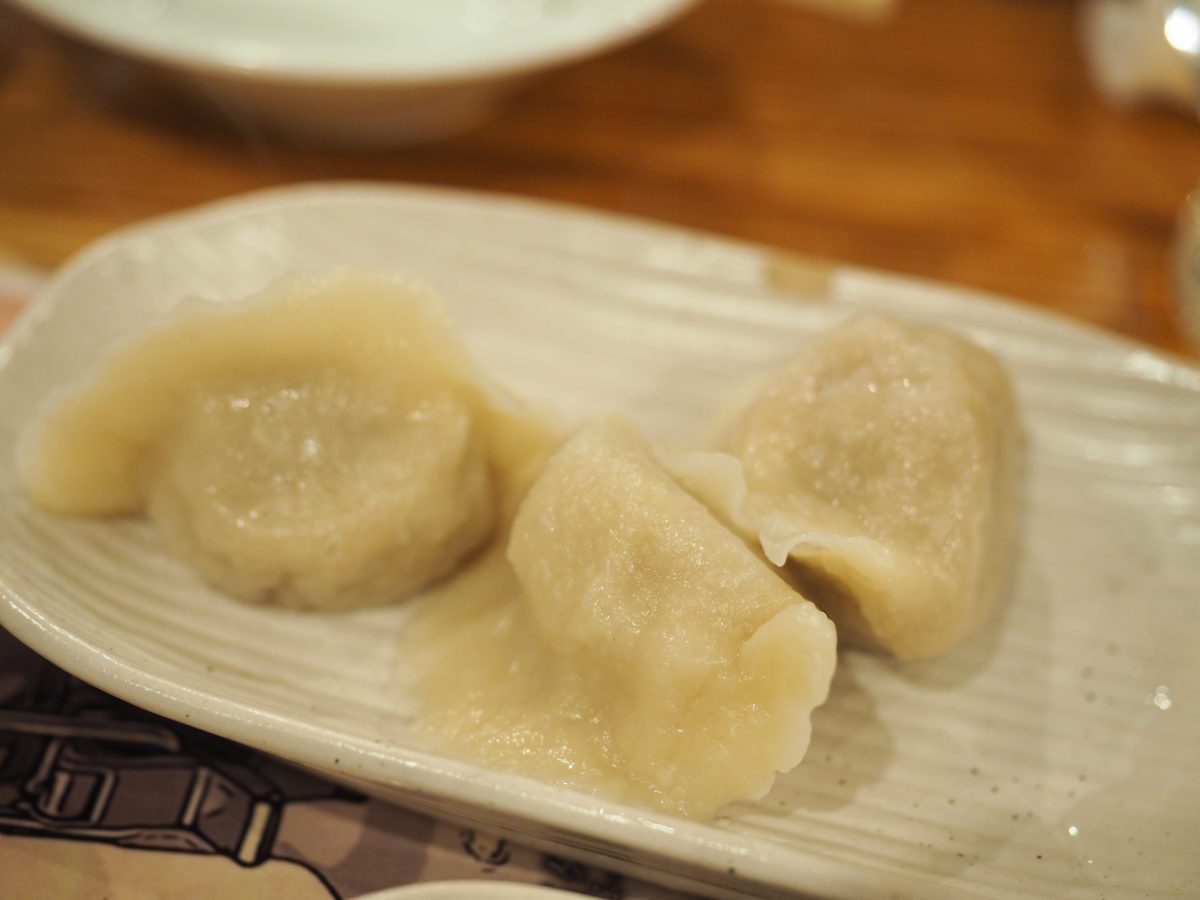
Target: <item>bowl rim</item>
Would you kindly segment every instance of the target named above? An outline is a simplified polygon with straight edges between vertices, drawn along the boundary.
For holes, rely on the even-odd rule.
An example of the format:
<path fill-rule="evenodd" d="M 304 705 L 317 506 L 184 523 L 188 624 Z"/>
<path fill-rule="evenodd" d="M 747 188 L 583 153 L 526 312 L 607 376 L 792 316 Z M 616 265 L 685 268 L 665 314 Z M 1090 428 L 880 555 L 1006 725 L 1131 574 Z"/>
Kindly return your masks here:
<path fill-rule="evenodd" d="M 71 15 L 71 10 L 52 0 L 7 0 L 9 5 L 51 29 L 99 49 L 159 67 L 202 75 L 250 82 L 338 87 L 365 87 L 389 85 L 429 86 L 509 79 L 595 56 L 632 42 L 662 28 L 697 5 L 701 0 L 636 0 L 646 11 L 635 18 L 614 16 L 611 24 L 586 39 L 542 47 L 521 57 L 497 63 L 468 62 L 429 69 L 400 69 L 377 65 L 348 67 L 340 64 L 309 66 L 291 61 L 268 61 L 258 65 L 241 65 L 213 54 L 173 46 L 156 38 L 153 30 L 107 29 L 96 27 L 88 18 Z"/>

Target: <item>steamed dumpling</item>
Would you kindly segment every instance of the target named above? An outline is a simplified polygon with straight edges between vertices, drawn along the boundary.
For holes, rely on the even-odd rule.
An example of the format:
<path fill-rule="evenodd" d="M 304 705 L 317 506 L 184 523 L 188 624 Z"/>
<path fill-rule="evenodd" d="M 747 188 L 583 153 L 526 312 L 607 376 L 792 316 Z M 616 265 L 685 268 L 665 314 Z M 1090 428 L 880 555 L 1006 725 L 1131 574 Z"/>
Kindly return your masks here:
<path fill-rule="evenodd" d="M 982 618 L 1001 580 L 1012 498 L 1011 475 L 1015 423 L 1014 400 L 1008 378 L 996 359 L 980 347 L 937 328 L 903 323 L 877 315 L 862 315 L 815 339 L 765 385 L 744 411 L 725 445 L 744 470 L 744 494 L 736 519 L 757 538 L 770 561 L 788 567 L 806 591 L 835 620 L 841 639 L 890 652 L 902 659 L 931 656 L 948 648 Z"/>
<path fill-rule="evenodd" d="M 403 597 L 450 571 L 489 536 L 495 524 L 495 501 L 488 465 L 469 405 L 445 389 L 409 399 L 386 390 L 369 391 L 335 376 L 311 374 L 304 378 L 211 384 L 187 398 L 170 433 L 161 444 L 153 475 L 144 482 L 146 511 L 169 545 L 211 582 L 234 596 L 291 606 L 352 607 Z"/>
<path fill-rule="evenodd" d="M 395 600 L 448 573 L 486 541 L 496 528 L 502 464 L 497 411 L 440 300 L 412 286 L 382 277 L 343 274 L 285 284 L 238 306 L 193 305 L 105 355 L 84 382 L 55 398 L 23 438 L 19 463 L 25 488 L 38 504 L 54 513 L 95 515 L 147 512 L 168 545 L 215 586 L 242 599 L 300 607 L 345 608 Z"/>
<path fill-rule="evenodd" d="M 825 616 L 789 586 L 666 473 L 635 429 L 624 420 L 607 416 L 587 424 L 550 458 L 518 510 L 508 547 L 518 601 L 468 625 L 462 618 L 445 627 L 451 643 L 438 645 L 444 671 L 432 675 L 440 688 L 428 699 L 424 727 L 440 747 L 507 769 L 600 792 L 633 803 L 705 818 L 730 801 L 762 796 L 778 773 L 800 762 L 810 738 L 810 712 L 826 698 L 836 656 L 834 628 Z"/>

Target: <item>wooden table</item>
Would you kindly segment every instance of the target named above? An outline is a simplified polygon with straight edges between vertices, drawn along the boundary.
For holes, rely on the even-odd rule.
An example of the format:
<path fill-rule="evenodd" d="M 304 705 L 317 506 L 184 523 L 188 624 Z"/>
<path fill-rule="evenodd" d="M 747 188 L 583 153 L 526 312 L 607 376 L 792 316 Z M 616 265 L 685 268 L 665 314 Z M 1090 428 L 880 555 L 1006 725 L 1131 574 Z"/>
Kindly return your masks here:
<path fill-rule="evenodd" d="M 170 95 L 131 91 L 117 79 L 77 79 L 79 52 L 11 12 L 0 13 L 0 256 L 50 269 L 96 236 L 137 219 L 263 186 L 317 179 L 366 178 L 449 185 L 530 195 L 672 222 L 812 255 L 984 288 L 1067 314 L 1170 350 L 1188 352 L 1171 318 L 1167 254 L 1181 200 L 1200 178 L 1200 122 L 1164 110 L 1119 111 L 1105 103 L 1089 81 L 1077 37 L 1077 7 L 1066 0 L 904 0 L 889 23 L 867 26 L 803 11 L 772 0 L 708 0 L 671 28 L 633 46 L 571 68 L 531 85 L 501 119 L 464 136 L 427 147 L 364 153 L 293 146 L 263 133 L 253 120 L 197 116 Z"/>

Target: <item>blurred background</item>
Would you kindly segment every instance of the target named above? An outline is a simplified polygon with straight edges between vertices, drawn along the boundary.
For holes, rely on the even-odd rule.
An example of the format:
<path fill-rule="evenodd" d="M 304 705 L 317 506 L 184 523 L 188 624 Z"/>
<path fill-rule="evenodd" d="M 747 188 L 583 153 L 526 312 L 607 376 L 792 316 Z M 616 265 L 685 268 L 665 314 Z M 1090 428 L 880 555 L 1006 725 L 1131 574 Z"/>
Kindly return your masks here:
<path fill-rule="evenodd" d="M 0 7 L 0 258 L 31 271 L 50 270 L 86 243 L 121 224 L 260 187 L 320 179 L 377 179 L 514 193 L 659 220 L 832 260 L 973 286 L 1051 309 L 1172 351 L 1191 354 L 1172 309 L 1171 249 L 1184 199 L 1200 177 L 1200 123 L 1179 83 L 1150 100 L 1135 91 L 1120 99 L 1089 67 L 1083 36 L 1086 9 L 1075 0 L 923 0 L 798 3 L 785 0 L 704 0 L 650 34 L 537 74 L 493 117 L 462 133 L 417 146 L 341 146 L 280 136 L 236 96 L 181 90 L 185 78 L 170 64 L 148 70 L 72 37 L 18 3 Z M 1144 65 L 1128 21 L 1122 27 L 1129 36 L 1130 67 Z"/>

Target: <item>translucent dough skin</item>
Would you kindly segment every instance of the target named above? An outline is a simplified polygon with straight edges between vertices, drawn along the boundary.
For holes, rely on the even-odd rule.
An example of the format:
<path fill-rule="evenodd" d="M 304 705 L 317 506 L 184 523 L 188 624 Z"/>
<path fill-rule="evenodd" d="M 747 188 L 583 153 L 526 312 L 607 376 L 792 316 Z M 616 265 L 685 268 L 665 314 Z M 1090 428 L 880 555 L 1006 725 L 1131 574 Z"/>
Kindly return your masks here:
<path fill-rule="evenodd" d="M 727 446 L 742 461 L 748 494 L 742 520 L 755 522 L 766 554 L 779 565 L 786 560 L 808 593 L 835 621 L 842 640 L 886 651 L 902 659 L 928 657 L 944 651 L 972 628 L 985 613 L 1002 577 L 1012 506 L 1011 470 L 1016 425 L 1013 392 L 999 361 L 974 344 L 936 328 L 902 323 L 877 315 L 863 315 L 814 340 L 767 385 L 745 411 Z"/>
<path fill-rule="evenodd" d="M 17 460 L 24 487 L 48 511 L 79 515 L 107 515 L 147 511 L 161 528 L 168 543 L 217 587 L 249 601 L 334 609 L 392 601 L 446 573 L 495 531 L 498 460 L 490 455 L 499 417 L 440 299 L 406 283 L 378 276 L 341 273 L 332 276 L 287 282 L 237 305 L 192 304 L 106 353 L 83 382 L 56 395 L 22 437 Z"/>
<path fill-rule="evenodd" d="M 810 711 L 825 700 L 837 655 L 834 628 L 823 614 L 786 584 L 666 474 L 632 426 L 620 419 L 604 418 L 587 425 L 551 458 L 526 497 L 514 523 L 508 552 L 537 635 L 550 654 L 555 690 L 566 684 L 574 694 L 569 703 L 549 699 L 591 726 L 563 740 L 548 739 L 558 755 L 571 758 L 573 771 L 610 768 L 619 794 L 640 803 L 705 818 L 730 801 L 759 797 L 769 789 L 776 772 L 790 769 L 802 759 L 810 737 Z"/>
<path fill-rule="evenodd" d="M 467 405 L 444 391 L 396 404 L 393 391 L 365 392 L 361 386 L 327 375 L 294 379 L 204 387 L 184 408 L 160 454 L 157 472 L 146 483 L 146 511 L 174 552 L 230 594 L 247 600 L 293 607 L 352 608 L 406 596 L 450 571 L 491 533 L 496 515 L 489 470 Z"/>

